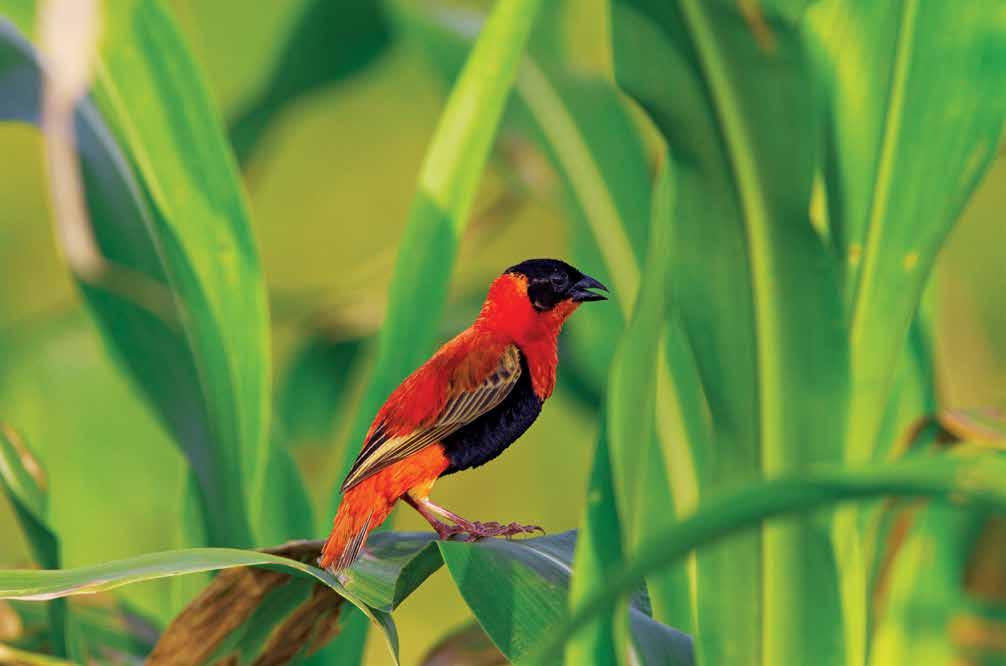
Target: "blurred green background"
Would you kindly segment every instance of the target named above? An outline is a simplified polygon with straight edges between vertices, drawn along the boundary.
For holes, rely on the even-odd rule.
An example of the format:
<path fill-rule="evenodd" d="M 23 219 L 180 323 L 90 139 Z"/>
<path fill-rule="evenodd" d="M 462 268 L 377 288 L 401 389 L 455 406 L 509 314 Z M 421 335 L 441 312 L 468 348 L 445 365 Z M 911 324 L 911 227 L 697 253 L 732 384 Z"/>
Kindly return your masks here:
<path fill-rule="evenodd" d="M 3 123 L 0 132 L 3 175 L 0 189 L 0 419 L 18 425 L 46 463 L 55 526 L 63 538 L 66 567 L 175 547 L 185 463 L 154 415 L 109 356 L 56 248 L 37 130 Z M 444 98 L 445 84 L 412 44 L 392 37 L 390 47 L 362 71 L 287 108 L 269 129 L 244 173 L 269 288 L 273 322 L 274 383 L 281 389 L 299 352 L 317 335 L 333 341 L 375 330 L 380 324 L 392 260 L 413 197 L 417 172 Z M 933 289 L 939 312 L 936 336 L 942 389 L 947 407 L 1006 404 L 1006 225 L 1006 162 L 1001 157 L 984 181 L 942 257 Z M 577 526 L 596 429 L 596 415 L 563 384 L 530 432 L 492 466 L 442 480 L 435 499 L 469 517 L 539 523 L 552 533 Z M 536 186 L 514 196 L 509 168 L 491 165 L 475 207 L 478 223 L 469 227 L 454 279 L 446 335 L 468 324 L 489 282 L 503 268 L 529 256 L 567 256 L 565 212 L 544 161 L 531 154 L 520 158 L 521 176 Z M 231 120 L 260 90 L 303 4 L 292 0 L 257 4 L 254 11 L 236 0 L 173 0 L 169 3 L 207 77 L 222 115 Z M 365 345 L 363 360 L 349 372 L 340 406 L 294 432 L 295 453 L 317 507 L 326 507 L 342 458 L 346 430 L 367 360 Z M 404 664 L 412 664 L 447 628 L 464 622 L 470 614 L 442 570 L 396 612 Z M 182 603 L 168 582 L 124 587 L 122 595 L 153 616 L 166 621 Z M 0 503 L 0 569 L 24 566 L 28 553 L 6 503 Z M 383 664 L 389 659 L 379 637 L 371 634 L 368 663 Z M 402 511 L 395 526 L 407 530 L 427 527 L 412 511 Z"/>

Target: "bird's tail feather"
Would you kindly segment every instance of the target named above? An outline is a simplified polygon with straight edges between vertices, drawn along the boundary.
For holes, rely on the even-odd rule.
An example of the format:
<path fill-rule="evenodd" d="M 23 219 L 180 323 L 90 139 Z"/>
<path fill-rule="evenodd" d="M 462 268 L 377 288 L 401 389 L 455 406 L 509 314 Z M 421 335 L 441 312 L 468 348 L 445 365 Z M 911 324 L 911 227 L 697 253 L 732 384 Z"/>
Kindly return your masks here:
<path fill-rule="evenodd" d="M 365 483 L 346 491 L 335 517 L 332 531 L 323 548 L 318 564 L 335 574 L 349 567 L 357 560 L 365 545 L 370 531 L 382 523 L 390 512 L 392 506 L 382 494 L 375 492 Z"/>

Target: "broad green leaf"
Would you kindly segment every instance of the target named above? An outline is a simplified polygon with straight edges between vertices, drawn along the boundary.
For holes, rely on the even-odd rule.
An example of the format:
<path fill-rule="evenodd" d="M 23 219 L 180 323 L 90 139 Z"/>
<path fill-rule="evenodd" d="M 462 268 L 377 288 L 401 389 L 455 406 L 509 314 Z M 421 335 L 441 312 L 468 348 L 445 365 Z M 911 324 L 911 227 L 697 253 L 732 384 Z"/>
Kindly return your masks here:
<path fill-rule="evenodd" d="M 1006 461 L 997 455 L 978 452 L 964 448 L 959 455 L 919 456 L 912 459 L 857 468 L 829 469 L 823 466 L 800 477 L 786 477 L 753 483 L 709 499 L 688 517 L 669 526 L 649 541 L 620 569 L 609 574 L 603 588 L 586 599 L 572 616 L 543 633 L 547 637 L 528 657 L 529 663 L 552 663 L 569 640 L 598 614 L 609 612 L 620 597 L 631 592 L 646 575 L 670 565 L 690 552 L 757 526 L 762 521 L 801 514 L 844 502 L 876 499 L 889 496 L 924 497 L 1006 513 Z"/>
<path fill-rule="evenodd" d="M 281 113 L 300 100 L 365 68 L 387 48 L 391 34 L 379 0 L 355 0 L 351 2 L 335 3 L 328 0 L 307 0 L 288 36 L 284 36 L 284 47 L 271 69 L 261 90 L 231 121 L 230 140 L 240 162 L 246 163 L 253 154 L 269 127 Z"/>
<path fill-rule="evenodd" d="M 420 171 L 418 189 L 399 250 L 389 295 L 386 318 L 379 337 L 377 360 L 349 438 L 343 469 L 348 469 L 358 452 L 358 447 L 381 403 L 400 381 L 426 358 L 434 341 L 447 290 L 460 233 L 464 230 L 472 201 L 529 34 L 542 0 L 518 0 L 497 3 L 448 99 Z M 333 507 L 338 505 L 341 496 L 337 491 L 333 497 Z"/>
<path fill-rule="evenodd" d="M 451 576 L 479 623 L 504 655 L 512 662 L 522 664 L 531 650 L 547 636 L 548 629 L 566 616 L 575 536 L 572 532 L 557 535 L 518 540 L 491 539 L 471 544 L 447 541 L 437 542 Z M 650 618 L 636 600 L 629 609 L 629 624 L 637 660 L 645 664 L 692 665 L 691 638 Z M 636 591 L 638 587 L 627 591 L 627 595 Z"/>
<path fill-rule="evenodd" d="M 873 456 L 887 395 L 913 316 L 938 251 L 995 154 L 1006 115 L 1006 39 L 999 3 L 935 3 L 906 0 L 887 5 L 863 0 L 826 0 L 815 5 L 806 24 L 808 38 L 816 47 L 821 75 L 828 81 L 829 154 L 825 160 L 830 222 L 844 268 L 850 326 L 855 392 L 847 450 L 848 459 L 862 461 Z"/>
<path fill-rule="evenodd" d="M 813 71 L 799 35 L 804 2 L 779 0 L 750 7 L 719 2 L 627 0 L 613 6 L 615 79 L 647 111 L 667 141 L 675 160 L 678 193 L 671 243 L 671 297 L 694 355 L 715 428 L 715 455 L 698 471 L 699 487 L 704 495 L 728 485 L 840 458 L 848 385 L 845 335 L 837 271 L 829 251 L 810 223 L 809 212 L 818 131 Z M 827 533 L 813 524 L 768 527 L 764 532 L 698 555 L 698 626 L 727 626 L 738 613 L 753 619 L 727 636 L 699 631 L 700 653 L 708 663 L 799 663 L 809 660 L 842 662 L 837 577 Z M 785 621 L 788 631 L 775 629 Z"/>
<path fill-rule="evenodd" d="M 378 533 L 369 538 L 364 553 L 354 566 L 345 572 L 341 581 L 348 590 L 372 607 L 391 613 L 410 594 L 444 563 L 434 543 L 435 535 L 431 533 Z"/>
<path fill-rule="evenodd" d="M 231 569 L 236 567 L 260 565 L 320 582 L 348 600 L 381 628 L 393 656 L 397 659 L 397 634 L 391 617 L 388 613 L 370 607 L 350 592 L 328 572 L 302 562 L 264 552 L 217 548 L 205 548 L 154 553 L 88 567 L 59 570 L 20 570 L 0 571 L 0 598 L 11 599 L 43 600 L 110 590 L 127 584 L 193 573 Z"/>
<path fill-rule="evenodd" d="M 83 283 L 83 291 L 107 337 L 177 439 L 198 477 L 209 537 L 214 543 L 240 545 L 252 543 L 245 497 L 267 462 L 268 332 L 264 291 L 241 190 L 215 115 L 197 71 L 171 21 L 159 4 L 143 1 L 124 3 L 106 17 L 93 94 L 97 105 L 85 100 L 77 111 L 77 138 L 93 231 L 104 260 L 144 276 L 156 289 L 148 301 Z M 13 13 L 16 26 L 3 19 L 2 27 L 4 119 L 37 122 L 39 71 L 33 49 L 19 34 L 29 34 L 31 5 L 10 0 L 0 5 L 0 13 Z"/>

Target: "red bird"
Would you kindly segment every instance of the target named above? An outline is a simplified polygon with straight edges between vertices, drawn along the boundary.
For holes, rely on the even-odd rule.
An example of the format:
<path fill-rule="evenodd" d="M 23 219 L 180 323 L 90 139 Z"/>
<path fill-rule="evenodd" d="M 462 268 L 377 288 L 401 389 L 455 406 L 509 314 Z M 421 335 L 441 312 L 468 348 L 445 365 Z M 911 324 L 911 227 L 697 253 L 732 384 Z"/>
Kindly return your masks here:
<path fill-rule="evenodd" d="M 336 573 L 347 568 L 358 558 L 370 532 L 385 520 L 397 500 L 402 499 L 429 521 L 441 539 L 465 533 L 467 540 L 531 532 L 541 528 L 516 524 L 471 522 L 431 502 L 428 495 L 438 477 L 481 465 L 498 456 L 531 426 L 556 384 L 557 338 L 565 319 L 584 301 L 606 300 L 592 289 L 607 290 L 601 283 L 564 262 L 552 259 L 531 259 L 511 267 L 492 283 L 481 311 L 473 325 L 442 346 L 426 363 L 411 374 L 388 398 L 371 425 L 361 451 L 341 486 L 342 500 L 318 564 Z"/>

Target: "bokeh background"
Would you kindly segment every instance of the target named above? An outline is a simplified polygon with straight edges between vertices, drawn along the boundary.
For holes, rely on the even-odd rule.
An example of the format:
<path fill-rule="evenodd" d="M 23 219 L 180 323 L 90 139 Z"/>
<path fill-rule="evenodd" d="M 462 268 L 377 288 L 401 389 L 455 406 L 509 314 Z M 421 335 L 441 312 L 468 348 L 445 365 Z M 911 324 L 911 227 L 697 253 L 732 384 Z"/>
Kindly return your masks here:
<path fill-rule="evenodd" d="M 342 457 L 347 428 L 371 354 L 367 337 L 380 326 L 393 257 L 413 195 L 417 171 L 448 88 L 415 45 L 390 29 L 383 50 L 353 74 L 288 106 L 270 123 L 243 170 L 268 283 L 273 321 L 274 382 L 278 391 L 277 427 L 286 430 L 319 512 L 325 512 Z M 164 429 L 108 353 L 71 280 L 55 241 L 38 132 L 32 127 L 0 123 L 0 419 L 18 425 L 46 463 L 55 526 L 63 537 L 66 567 L 176 547 L 184 462 Z M 999 156 L 942 256 L 930 295 L 938 313 L 935 337 L 943 395 L 948 406 L 1006 405 L 1006 224 L 1006 158 Z M 596 429 L 596 413 L 567 379 L 530 432 L 493 465 L 440 481 L 434 497 L 467 517 L 537 522 L 553 533 L 577 526 Z M 504 131 L 484 181 L 455 274 L 444 337 L 463 327 L 474 316 L 489 281 L 505 267 L 529 256 L 566 256 L 569 238 L 563 203 L 547 164 L 526 143 Z M 303 6 L 296 0 L 249 5 L 235 0 L 169 0 L 170 5 L 202 67 L 222 116 L 232 122 L 258 97 Z M 404 664 L 413 663 L 446 629 L 464 622 L 469 613 L 444 572 L 439 572 L 397 611 Z M 149 615 L 167 620 L 183 602 L 177 586 L 161 582 L 125 587 L 122 594 Z M 0 503 L 0 568 L 24 566 L 27 550 L 6 503 Z M 387 651 L 375 635 L 368 646 L 368 663 L 385 664 Z M 422 530 L 426 525 L 409 510 L 398 512 L 396 527 Z"/>

